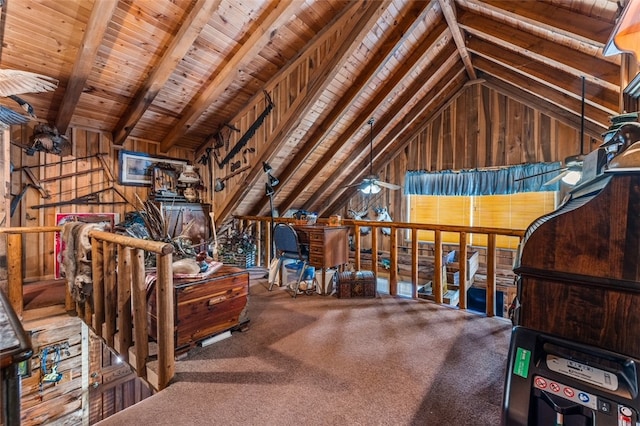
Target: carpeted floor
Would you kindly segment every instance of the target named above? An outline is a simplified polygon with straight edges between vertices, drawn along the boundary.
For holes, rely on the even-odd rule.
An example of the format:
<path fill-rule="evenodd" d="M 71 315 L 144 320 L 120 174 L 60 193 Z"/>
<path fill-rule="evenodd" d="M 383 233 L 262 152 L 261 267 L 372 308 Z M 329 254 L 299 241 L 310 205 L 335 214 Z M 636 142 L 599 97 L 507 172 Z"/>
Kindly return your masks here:
<path fill-rule="evenodd" d="M 509 322 L 500 318 L 489 318 L 427 302 L 383 296 L 372 299 L 338 299 L 332 296 L 302 295 L 295 300 L 280 288 L 268 293 L 266 279 L 252 279 L 249 313 L 250 329 L 207 347 L 193 349 L 185 359 L 177 363 L 175 381 L 165 390 L 103 421 L 102 425 L 369 425 L 499 425 L 503 384 L 511 327 Z"/>

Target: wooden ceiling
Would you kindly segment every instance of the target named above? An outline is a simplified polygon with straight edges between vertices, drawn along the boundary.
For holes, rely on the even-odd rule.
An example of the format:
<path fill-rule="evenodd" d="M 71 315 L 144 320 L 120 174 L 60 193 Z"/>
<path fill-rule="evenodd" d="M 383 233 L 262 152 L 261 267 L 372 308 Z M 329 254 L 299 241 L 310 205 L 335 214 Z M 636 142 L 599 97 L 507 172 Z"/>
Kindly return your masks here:
<path fill-rule="evenodd" d="M 275 107 L 255 139 L 250 165 L 240 184 L 219 203 L 223 215 L 265 213 L 263 161 L 269 162 L 280 180 L 277 203 L 280 209 L 320 206 L 341 187 L 368 175 L 369 147 L 369 118 L 375 118 L 374 162 L 377 170 L 393 158 L 393 153 L 421 128 L 425 118 L 468 84 L 482 84 L 527 104 L 571 126 L 581 126 L 581 76 L 586 79 L 585 132 L 597 138 L 609 125 L 609 116 L 620 113 L 621 55 L 604 57 L 602 52 L 620 12 L 617 0 L 480 1 L 476 0 L 382 0 L 363 2 L 340 0 L 169 0 L 3 0 L 0 68 L 27 70 L 54 77 L 61 83 L 55 92 L 23 95 L 35 108 L 38 117 L 65 132 L 71 127 L 97 130 L 112 135 L 114 145 L 126 145 L 130 138 L 157 142 L 159 154 L 178 147 L 193 151 L 193 162 L 199 158 L 226 122 L 247 130 L 265 108 L 265 91 L 273 98 Z M 1 104 L 15 108 L 9 99 Z"/>

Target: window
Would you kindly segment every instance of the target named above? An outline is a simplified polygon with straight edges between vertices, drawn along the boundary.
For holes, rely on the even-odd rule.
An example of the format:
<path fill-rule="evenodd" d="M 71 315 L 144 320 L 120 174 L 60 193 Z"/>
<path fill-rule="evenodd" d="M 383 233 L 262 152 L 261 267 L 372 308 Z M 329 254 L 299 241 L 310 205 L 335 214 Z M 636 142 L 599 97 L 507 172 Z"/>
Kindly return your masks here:
<path fill-rule="evenodd" d="M 470 196 L 436 196 L 414 195 L 409 196 L 409 221 L 416 223 L 486 227 L 516 229 L 526 229 L 530 223 L 539 217 L 554 210 L 556 206 L 556 192 L 547 191 L 545 192 L 527 192 L 504 195 Z M 498 236 L 496 243 L 499 248 L 516 249 L 519 241 L 517 237 Z M 487 236 L 483 234 L 468 235 L 468 242 L 473 245 L 486 246 L 487 242 Z M 442 232 L 442 243 L 459 243 L 459 235 L 456 233 Z M 421 241 L 434 242 L 434 231 L 418 231 L 418 239 Z"/>

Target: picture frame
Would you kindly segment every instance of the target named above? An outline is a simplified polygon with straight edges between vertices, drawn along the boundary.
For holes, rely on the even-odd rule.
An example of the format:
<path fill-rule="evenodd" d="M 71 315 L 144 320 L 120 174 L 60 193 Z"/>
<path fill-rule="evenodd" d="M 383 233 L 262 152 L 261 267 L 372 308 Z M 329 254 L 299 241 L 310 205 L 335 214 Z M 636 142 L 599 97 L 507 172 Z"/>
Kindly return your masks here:
<path fill-rule="evenodd" d="M 152 186 L 153 182 L 153 171 L 156 166 L 161 163 L 168 164 L 176 168 L 179 173 L 188 163 L 188 161 L 168 157 L 156 156 L 152 156 L 148 154 L 124 150 L 119 150 L 119 165 L 120 169 L 119 178 L 119 183 L 123 185 L 140 186 Z"/>

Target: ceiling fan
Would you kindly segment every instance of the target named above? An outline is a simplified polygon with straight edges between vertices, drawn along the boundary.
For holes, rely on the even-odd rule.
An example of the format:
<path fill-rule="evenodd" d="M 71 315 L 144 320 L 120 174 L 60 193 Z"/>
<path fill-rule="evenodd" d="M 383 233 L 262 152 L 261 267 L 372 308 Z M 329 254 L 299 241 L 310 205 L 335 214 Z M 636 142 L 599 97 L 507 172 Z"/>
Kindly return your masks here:
<path fill-rule="evenodd" d="M 373 169 L 373 127 L 374 119 L 372 118 L 367 122 L 370 126 L 370 174 L 363 179 L 360 183 L 349 185 L 346 187 L 358 186 L 361 192 L 368 195 L 379 193 L 383 187 L 384 188 L 394 190 L 401 189 L 401 186 L 386 182 L 380 180 L 378 176 L 374 174 Z"/>

